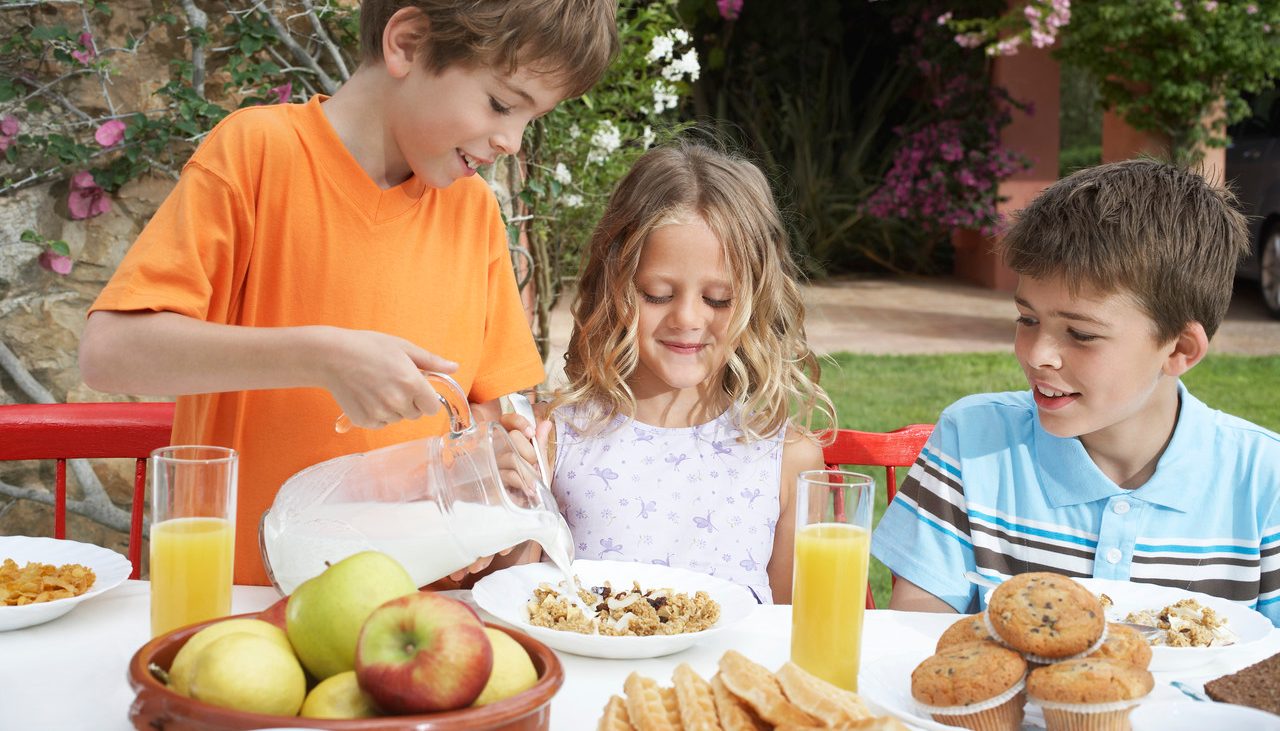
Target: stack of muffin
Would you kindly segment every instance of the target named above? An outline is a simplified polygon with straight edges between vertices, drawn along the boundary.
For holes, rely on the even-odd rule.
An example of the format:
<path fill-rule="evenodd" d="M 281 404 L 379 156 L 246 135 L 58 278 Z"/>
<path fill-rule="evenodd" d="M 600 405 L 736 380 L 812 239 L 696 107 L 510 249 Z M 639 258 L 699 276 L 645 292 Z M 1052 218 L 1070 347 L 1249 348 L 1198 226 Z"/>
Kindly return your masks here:
<path fill-rule="evenodd" d="M 1129 627 L 1107 623 L 1099 600 L 1081 585 L 1064 576 L 1050 573 L 1027 573 L 1013 577 L 993 590 L 987 612 L 961 618 L 939 637 L 936 653 L 920 664 L 912 674 L 912 695 L 923 710 L 939 723 L 983 731 L 1016 731 L 1021 725 L 1027 700 L 1043 709 L 1048 731 L 1119 731 L 1129 729 L 1128 714 L 1153 688 L 1154 682 L 1148 669 L 1152 652 L 1144 639 Z"/>

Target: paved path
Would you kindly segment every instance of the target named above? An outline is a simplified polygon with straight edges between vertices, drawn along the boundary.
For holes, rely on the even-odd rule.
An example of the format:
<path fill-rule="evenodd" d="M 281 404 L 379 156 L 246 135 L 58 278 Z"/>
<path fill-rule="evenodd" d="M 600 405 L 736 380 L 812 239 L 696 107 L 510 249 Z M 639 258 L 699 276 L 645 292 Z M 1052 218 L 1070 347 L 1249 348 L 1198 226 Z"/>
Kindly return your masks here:
<path fill-rule="evenodd" d="M 863 277 L 828 280 L 805 287 L 809 340 L 819 354 L 843 351 L 873 354 L 914 354 L 976 352 L 1011 352 L 1015 313 L 1011 293 L 991 291 L 948 277 Z M 1265 310 L 1255 283 L 1242 281 L 1238 283 L 1229 314 L 1211 343 L 1211 352 L 1259 355 L 1280 355 L 1280 320 L 1272 319 Z M 569 297 L 565 297 L 553 314 L 551 365 L 558 370 L 571 328 Z"/>

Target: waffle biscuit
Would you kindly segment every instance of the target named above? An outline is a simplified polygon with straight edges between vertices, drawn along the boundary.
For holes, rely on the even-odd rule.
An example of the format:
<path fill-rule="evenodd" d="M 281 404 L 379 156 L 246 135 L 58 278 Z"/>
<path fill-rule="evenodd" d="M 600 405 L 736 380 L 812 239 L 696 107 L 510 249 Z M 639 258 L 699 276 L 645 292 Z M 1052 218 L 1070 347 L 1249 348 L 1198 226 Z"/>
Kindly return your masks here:
<path fill-rule="evenodd" d="M 682 663 L 675 668 L 672 678 L 679 706 L 679 714 L 685 731 L 720 731 L 721 727 L 718 718 L 714 699 L 710 685 L 686 663 Z"/>
<path fill-rule="evenodd" d="M 721 726 L 726 731 L 765 731 L 768 727 L 755 714 L 748 706 L 728 690 L 717 673 L 709 681 Z"/>
<path fill-rule="evenodd" d="M 868 718 L 871 714 L 856 695 L 811 674 L 791 662 L 786 662 L 777 671 L 776 676 L 788 700 L 803 711 L 816 718 L 829 727 L 839 726 L 852 721 Z"/>
<path fill-rule="evenodd" d="M 597 726 L 597 731 L 635 731 L 630 722 L 624 699 L 617 695 L 612 695 L 607 703 Z"/>
<path fill-rule="evenodd" d="M 753 709 L 759 717 L 774 725 L 790 724 L 803 725 L 816 725 L 817 720 L 787 700 L 776 677 L 764 667 L 752 661 L 737 651 L 727 650 L 719 661 L 720 674 L 726 687 Z"/>
<path fill-rule="evenodd" d="M 673 689 L 661 689 L 654 680 L 632 672 L 625 681 L 626 706 L 630 722 L 637 731 L 680 731 L 681 725 L 677 703 Z"/>
<path fill-rule="evenodd" d="M 888 716 L 872 717 L 854 721 L 842 723 L 834 726 L 806 726 L 782 725 L 775 727 L 774 731 L 909 731 L 908 727 L 894 717 Z"/>

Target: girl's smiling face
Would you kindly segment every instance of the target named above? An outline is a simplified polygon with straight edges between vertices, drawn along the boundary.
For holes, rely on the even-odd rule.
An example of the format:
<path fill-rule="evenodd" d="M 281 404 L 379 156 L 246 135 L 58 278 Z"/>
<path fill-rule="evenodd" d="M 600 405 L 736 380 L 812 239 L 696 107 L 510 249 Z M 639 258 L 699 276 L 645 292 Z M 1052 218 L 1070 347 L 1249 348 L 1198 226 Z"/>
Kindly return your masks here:
<path fill-rule="evenodd" d="M 734 347 L 728 340 L 728 329 L 734 306 L 732 287 L 723 247 L 714 233 L 698 215 L 688 214 L 679 222 L 661 226 L 653 230 L 644 243 L 634 280 L 638 312 L 636 339 L 638 355 L 637 367 L 629 382 L 637 399 L 686 391 L 692 399 L 713 395 L 719 386 L 725 365 Z"/>
<path fill-rule="evenodd" d="M 1061 278 L 1038 279 L 1022 276 L 1015 296 L 1019 315 L 1014 350 L 1031 386 L 1043 429 L 1059 437 L 1084 437 L 1100 433 L 1141 431 L 1145 425 L 1164 422 L 1176 403 L 1176 376 L 1171 359 L 1176 343 L 1159 344 L 1154 337 L 1155 323 L 1130 295 L 1121 293 L 1101 294 L 1087 288 L 1074 296 Z"/>

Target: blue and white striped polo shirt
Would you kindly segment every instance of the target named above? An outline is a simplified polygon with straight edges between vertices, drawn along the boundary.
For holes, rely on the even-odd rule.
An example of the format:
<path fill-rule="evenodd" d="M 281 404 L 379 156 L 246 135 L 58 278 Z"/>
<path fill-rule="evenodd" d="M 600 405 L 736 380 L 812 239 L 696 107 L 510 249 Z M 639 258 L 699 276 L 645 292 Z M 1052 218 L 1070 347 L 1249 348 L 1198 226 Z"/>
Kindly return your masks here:
<path fill-rule="evenodd" d="M 1121 489 L 1097 468 L 1077 438 L 1059 438 L 1042 430 L 1030 391 L 969 396 L 948 407 L 874 534 L 871 552 L 897 574 L 966 613 L 980 609 L 980 595 L 961 574 L 967 570 L 1003 577 L 1028 571 L 1051 571 L 1073 576 L 1127 580 L 1171 586 L 1220 596 L 1257 609 L 1280 627 L 1280 435 L 1206 406 L 1179 384 L 1181 404 L 1176 430 L 1151 479 L 1139 489 Z"/>

